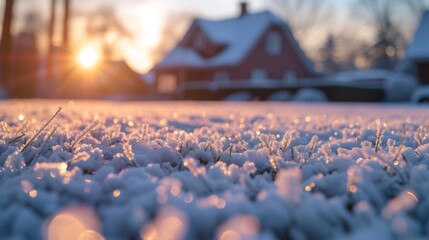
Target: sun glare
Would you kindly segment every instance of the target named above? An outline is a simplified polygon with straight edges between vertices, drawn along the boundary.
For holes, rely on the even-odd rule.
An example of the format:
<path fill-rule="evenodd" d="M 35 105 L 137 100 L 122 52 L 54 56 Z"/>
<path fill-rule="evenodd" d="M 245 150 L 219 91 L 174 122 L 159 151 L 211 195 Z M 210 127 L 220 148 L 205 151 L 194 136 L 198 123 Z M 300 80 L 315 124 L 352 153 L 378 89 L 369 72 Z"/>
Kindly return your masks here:
<path fill-rule="evenodd" d="M 97 64 L 97 63 L 99 59 L 99 55 L 97 50 L 93 48 L 88 47 L 81 50 L 78 55 L 78 61 L 80 65 L 86 68 L 88 68 L 92 67 Z"/>

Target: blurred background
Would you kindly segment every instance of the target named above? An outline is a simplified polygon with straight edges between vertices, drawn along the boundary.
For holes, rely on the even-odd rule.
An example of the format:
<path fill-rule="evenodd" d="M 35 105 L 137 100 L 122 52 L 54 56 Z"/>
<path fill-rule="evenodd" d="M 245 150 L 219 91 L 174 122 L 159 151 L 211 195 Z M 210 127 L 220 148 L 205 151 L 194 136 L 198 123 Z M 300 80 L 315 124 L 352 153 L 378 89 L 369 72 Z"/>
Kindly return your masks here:
<path fill-rule="evenodd" d="M 179 78 L 167 81 L 170 85 L 159 86 L 162 77 L 156 67 L 175 47 L 184 42 L 184 35 L 192 31 L 192 24 L 201 19 L 214 22 L 226 19 L 239 19 L 243 14 L 243 6 L 249 15 L 264 11 L 268 11 L 283 21 L 291 31 L 300 48 L 312 63 L 316 74 L 302 77 L 310 88 L 320 90 L 328 100 L 336 100 L 330 95 L 339 95 L 335 90 L 322 88 L 311 83 L 342 78 L 352 80 L 358 70 L 365 80 L 373 79 L 374 72 L 364 72 L 360 70 L 371 69 L 378 71 L 377 80 L 390 81 L 388 76 L 392 73 L 405 74 L 415 77 L 418 85 L 424 85 L 427 79 L 421 79 L 422 72 L 409 64 L 415 59 L 407 56 L 407 51 L 429 6 L 429 0 L 254 0 L 245 1 L 219 0 L 90 0 L 2 0 L 0 4 L 1 34 L 0 57 L 0 74 L 1 96 L 9 98 L 71 98 L 135 100 L 142 99 L 197 99 L 191 93 L 186 94 L 187 89 L 178 87 L 186 81 Z M 242 89 L 232 92 L 222 93 L 211 90 L 213 100 L 224 99 L 233 93 L 240 99 L 263 100 L 281 91 L 285 100 L 288 93 L 295 94 L 303 89 L 302 84 L 283 82 L 268 93 L 254 93 L 244 96 Z M 382 96 L 367 100 L 386 100 L 388 94 L 383 81 Z M 275 78 L 264 72 L 263 77 L 271 80 Z M 360 83 L 356 88 L 367 85 L 367 81 Z M 210 89 L 211 83 L 200 88 Z M 186 70 L 192 66 L 180 66 Z M 170 91 L 160 91 L 163 87 Z M 229 74 L 227 80 L 233 80 Z"/>

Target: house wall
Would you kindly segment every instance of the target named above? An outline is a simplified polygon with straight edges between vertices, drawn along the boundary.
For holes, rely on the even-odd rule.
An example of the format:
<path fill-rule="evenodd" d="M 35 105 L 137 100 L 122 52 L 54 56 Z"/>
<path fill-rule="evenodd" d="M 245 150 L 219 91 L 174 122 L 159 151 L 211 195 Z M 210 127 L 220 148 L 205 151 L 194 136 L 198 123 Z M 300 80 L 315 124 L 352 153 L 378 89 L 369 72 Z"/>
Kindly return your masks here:
<path fill-rule="evenodd" d="M 429 61 L 425 61 L 427 62 L 423 62 L 417 63 L 417 74 L 419 79 L 422 85 L 423 84 L 429 84 Z"/>
<path fill-rule="evenodd" d="M 297 78 L 302 78 L 311 77 L 312 75 L 306 68 L 304 64 L 299 57 L 298 54 L 280 26 L 273 25 L 272 27 L 268 28 L 261 38 L 257 43 L 253 49 L 245 59 L 232 73 L 232 78 L 243 79 L 247 79 L 251 77 L 250 75 L 253 69 L 264 69 L 267 73 L 269 79 L 283 79 L 285 72 L 294 72 Z M 282 50 L 280 54 L 276 56 L 269 55 L 266 51 L 265 42 L 269 32 L 276 32 L 280 34 L 282 38 Z"/>

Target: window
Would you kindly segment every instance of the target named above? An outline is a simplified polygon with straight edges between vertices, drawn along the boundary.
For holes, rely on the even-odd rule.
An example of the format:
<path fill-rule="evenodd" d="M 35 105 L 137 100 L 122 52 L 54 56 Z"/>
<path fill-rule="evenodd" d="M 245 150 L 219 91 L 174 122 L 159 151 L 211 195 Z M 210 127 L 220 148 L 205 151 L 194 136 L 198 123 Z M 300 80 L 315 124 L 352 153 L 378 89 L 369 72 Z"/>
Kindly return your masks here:
<path fill-rule="evenodd" d="M 291 71 L 287 71 L 284 73 L 283 82 L 283 83 L 288 84 L 292 84 L 297 82 L 297 78 L 295 72 Z"/>
<path fill-rule="evenodd" d="M 173 74 L 162 74 L 159 78 L 158 87 L 158 91 L 161 93 L 172 93 L 176 91 L 177 85 L 177 77 Z"/>
<path fill-rule="evenodd" d="M 266 51 L 268 54 L 273 56 L 280 55 L 280 54 L 282 50 L 282 40 L 281 35 L 277 32 L 270 32 L 267 37 L 266 40 L 265 45 L 266 43 Z"/>
<path fill-rule="evenodd" d="M 257 84 L 266 82 L 268 78 L 266 71 L 263 69 L 253 69 L 251 73 L 251 79 L 252 83 L 256 83 Z"/>
<path fill-rule="evenodd" d="M 214 81 L 219 82 L 228 82 L 230 80 L 229 75 L 229 73 L 225 71 L 219 71 L 214 73 Z"/>

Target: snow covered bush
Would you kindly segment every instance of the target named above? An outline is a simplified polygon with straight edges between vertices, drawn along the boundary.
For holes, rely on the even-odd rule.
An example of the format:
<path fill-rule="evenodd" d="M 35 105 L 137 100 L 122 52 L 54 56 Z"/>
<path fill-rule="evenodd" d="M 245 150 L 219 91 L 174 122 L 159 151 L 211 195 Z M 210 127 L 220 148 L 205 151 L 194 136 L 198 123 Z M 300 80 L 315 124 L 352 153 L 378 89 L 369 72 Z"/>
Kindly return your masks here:
<path fill-rule="evenodd" d="M 394 107 L 354 105 L 319 105 L 264 103 L 132 103 L 35 101 L 28 102 L 7 101 L 0 103 L 1 118 L 0 129 L 0 239 L 268 239 L 427 239 L 429 235 L 429 130 L 428 113 L 424 109 L 410 106 Z M 59 105 L 64 107 L 54 115 Z"/>
<path fill-rule="evenodd" d="M 328 97 L 326 95 L 323 91 L 311 88 L 305 88 L 300 90 L 295 94 L 295 95 L 292 100 L 296 102 L 325 102 L 329 101 Z"/>

